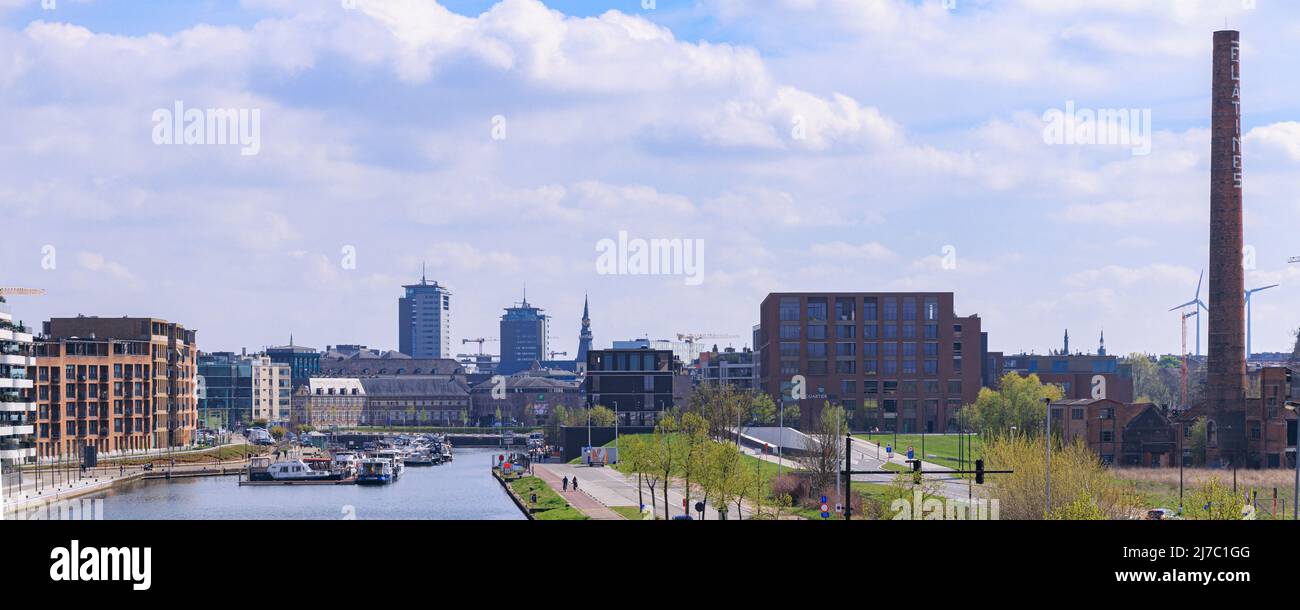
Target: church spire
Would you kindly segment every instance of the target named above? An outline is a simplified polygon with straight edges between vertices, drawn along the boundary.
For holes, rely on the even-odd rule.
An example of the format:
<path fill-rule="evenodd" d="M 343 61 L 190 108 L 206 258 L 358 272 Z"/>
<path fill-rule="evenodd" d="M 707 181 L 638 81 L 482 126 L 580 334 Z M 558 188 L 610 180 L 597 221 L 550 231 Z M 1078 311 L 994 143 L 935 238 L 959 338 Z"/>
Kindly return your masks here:
<path fill-rule="evenodd" d="M 579 369 L 585 371 L 586 362 L 588 353 L 591 348 L 593 337 L 591 330 L 591 321 L 589 315 L 589 309 L 588 298 L 584 294 L 584 305 L 579 338 L 579 344 L 575 360 Z"/>

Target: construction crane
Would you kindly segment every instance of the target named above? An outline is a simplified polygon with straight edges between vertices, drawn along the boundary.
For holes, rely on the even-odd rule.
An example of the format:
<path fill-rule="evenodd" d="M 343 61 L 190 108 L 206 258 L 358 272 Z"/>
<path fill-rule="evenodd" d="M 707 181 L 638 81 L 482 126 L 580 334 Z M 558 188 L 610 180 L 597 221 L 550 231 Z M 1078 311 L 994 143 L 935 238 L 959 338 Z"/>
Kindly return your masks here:
<path fill-rule="evenodd" d="M 738 338 L 738 335 L 722 334 L 686 333 L 678 333 L 677 336 L 678 340 L 689 344 L 693 344 L 699 340 L 706 339 L 719 339 Z"/>
<path fill-rule="evenodd" d="M 483 348 L 483 343 L 491 341 L 497 341 L 496 337 L 489 337 L 485 338 L 481 337 L 480 338 L 468 339 L 462 339 L 462 345 L 469 343 L 478 343 L 478 355 L 480 356 L 484 355 Z"/>
<path fill-rule="evenodd" d="M 46 294 L 45 289 L 33 288 L 9 287 L 0 287 L 0 297 L 13 296 L 41 296 Z"/>

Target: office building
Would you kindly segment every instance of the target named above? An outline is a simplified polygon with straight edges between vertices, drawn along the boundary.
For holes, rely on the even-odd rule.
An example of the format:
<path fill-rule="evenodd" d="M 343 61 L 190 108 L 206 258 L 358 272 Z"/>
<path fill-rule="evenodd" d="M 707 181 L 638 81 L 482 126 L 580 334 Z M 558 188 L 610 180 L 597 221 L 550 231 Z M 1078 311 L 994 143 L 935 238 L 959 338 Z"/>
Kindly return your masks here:
<path fill-rule="evenodd" d="M 464 426 L 468 424 L 470 403 L 469 389 L 462 379 L 440 377 L 372 377 L 359 380 L 365 391 L 366 402 L 361 421 L 362 425 L 377 426 Z"/>
<path fill-rule="evenodd" d="M 289 365 L 291 373 L 291 386 L 295 389 L 306 384 L 311 377 L 315 376 L 321 372 L 321 354 L 315 349 L 310 347 L 295 345 L 291 334 L 289 345 L 266 348 L 265 353 L 273 363 Z"/>
<path fill-rule="evenodd" d="M 535 362 L 541 362 L 548 359 L 547 333 L 548 329 L 548 316 L 544 314 L 542 309 L 531 306 L 527 301 L 526 296 L 522 302 L 506 309 L 500 320 L 499 326 L 501 353 L 499 370 L 512 370 L 521 365 L 526 367 Z"/>
<path fill-rule="evenodd" d="M 450 323 L 450 291 L 436 282 L 429 283 L 422 273 L 420 283 L 403 286 L 406 295 L 399 299 L 398 323 L 399 327 L 399 352 L 415 358 L 452 358 Z"/>

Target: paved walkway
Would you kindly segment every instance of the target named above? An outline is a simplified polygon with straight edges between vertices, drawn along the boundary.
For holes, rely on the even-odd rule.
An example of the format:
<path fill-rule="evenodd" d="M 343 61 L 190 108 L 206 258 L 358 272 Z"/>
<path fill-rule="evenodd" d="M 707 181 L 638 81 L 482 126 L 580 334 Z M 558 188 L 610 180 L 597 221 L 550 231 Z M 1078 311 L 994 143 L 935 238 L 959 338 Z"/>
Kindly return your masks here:
<path fill-rule="evenodd" d="M 625 475 L 612 467 L 589 466 L 578 464 L 534 464 L 534 468 L 538 473 L 545 469 L 555 477 L 551 486 L 559 490 L 561 476 L 578 477 L 580 489 L 604 506 L 639 506 L 639 500 L 636 477 Z M 683 515 L 682 503 L 685 497 L 681 481 L 675 480 L 668 490 L 669 516 Z M 655 508 L 661 519 L 664 513 L 662 486 L 656 486 L 652 502 L 648 488 L 641 489 L 646 506 Z M 705 519 L 713 520 L 720 519 L 716 508 L 710 505 L 705 510 Z M 741 513 L 742 519 L 749 519 L 753 511 L 747 502 Z M 698 489 L 692 492 L 690 500 L 691 504 L 704 499 Z M 727 506 L 734 519 L 735 505 Z M 691 516 L 699 518 L 692 505 Z"/>
<path fill-rule="evenodd" d="M 592 519 L 599 520 L 623 520 L 622 516 L 582 489 L 564 491 L 562 479 L 568 473 L 558 474 L 550 469 L 553 465 L 533 464 L 534 473 L 574 507 Z M 580 478 L 579 483 L 583 483 Z"/>

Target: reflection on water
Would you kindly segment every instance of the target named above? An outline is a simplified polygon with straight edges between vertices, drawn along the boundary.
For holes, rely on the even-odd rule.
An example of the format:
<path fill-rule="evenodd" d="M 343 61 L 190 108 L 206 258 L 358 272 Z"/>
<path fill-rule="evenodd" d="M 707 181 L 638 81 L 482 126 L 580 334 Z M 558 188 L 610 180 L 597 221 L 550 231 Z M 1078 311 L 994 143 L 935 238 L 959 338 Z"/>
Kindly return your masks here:
<path fill-rule="evenodd" d="M 456 449 L 456 460 L 440 466 L 407 467 L 399 482 L 383 486 L 334 485 L 322 486 L 238 486 L 235 476 L 208 477 L 167 481 L 142 481 L 89 497 L 104 499 L 104 518 L 116 520 L 233 519 L 316 520 L 345 519 L 385 519 L 396 520 L 441 519 L 480 520 L 524 519 L 519 510 L 489 472 L 491 449 Z"/>

